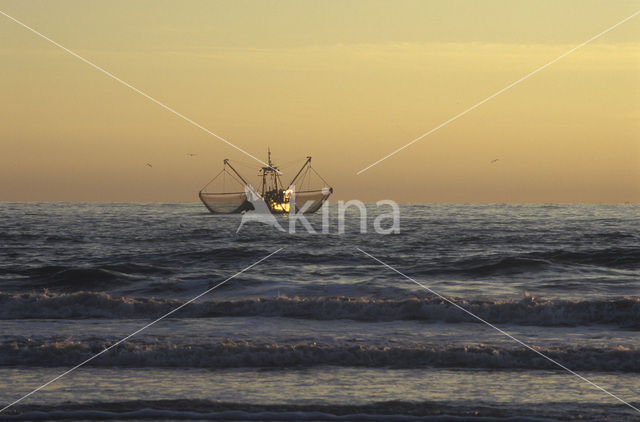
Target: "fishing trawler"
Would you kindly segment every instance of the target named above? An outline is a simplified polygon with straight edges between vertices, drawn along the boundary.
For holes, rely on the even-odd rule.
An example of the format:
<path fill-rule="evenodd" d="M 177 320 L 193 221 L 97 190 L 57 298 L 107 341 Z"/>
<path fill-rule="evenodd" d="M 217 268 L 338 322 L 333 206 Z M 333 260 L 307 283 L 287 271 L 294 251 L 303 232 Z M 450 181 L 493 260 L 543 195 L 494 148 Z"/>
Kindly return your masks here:
<path fill-rule="evenodd" d="M 299 170 L 288 184 L 284 185 L 281 180 L 282 172 L 272 163 L 270 150 L 268 150 L 268 165 L 259 169 L 259 183 L 261 187 L 259 192 L 232 166 L 229 159 L 224 159 L 223 168 L 212 180 L 199 191 L 199 197 L 207 209 L 214 214 L 232 214 L 246 212 L 255 208 L 247 196 L 248 190 L 258 193 L 273 214 L 289 213 L 291 209 L 291 204 L 295 204 L 295 212 L 312 213 L 316 212 L 333 192 L 333 188 L 323 179 L 311 165 L 311 156 L 307 157 Z M 313 178 L 318 178 L 322 183 L 322 187 L 313 182 Z"/>

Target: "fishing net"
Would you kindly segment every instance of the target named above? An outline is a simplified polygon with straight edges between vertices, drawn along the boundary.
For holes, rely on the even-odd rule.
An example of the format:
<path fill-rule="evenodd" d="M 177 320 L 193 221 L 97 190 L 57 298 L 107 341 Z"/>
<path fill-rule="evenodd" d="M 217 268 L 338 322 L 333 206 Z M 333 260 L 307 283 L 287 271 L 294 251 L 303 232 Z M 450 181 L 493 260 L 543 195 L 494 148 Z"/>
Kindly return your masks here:
<path fill-rule="evenodd" d="M 199 197 L 206 207 L 213 213 L 219 213 L 224 214 L 233 213 L 237 213 L 251 208 L 251 204 L 247 200 L 244 183 L 225 168 L 218 174 L 199 191 Z"/>
<path fill-rule="evenodd" d="M 333 190 L 328 184 L 317 172 L 311 165 L 307 165 L 296 179 L 292 189 L 295 191 L 295 203 L 296 213 L 304 209 L 304 213 L 314 213 L 322 206 L 324 202 L 331 194 Z"/>
<path fill-rule="evenodd" d="M 308 202 L 311 202 L 308 207 L 307 206 L 303 213 L 313 213 L 317 211 L 323 205 L 324 201 L 328 198 L 331 193 L 331 188 L 324 188 L 319 190 L 303 191 L 295 191 L 295 204 L 296 212 L 300 212 L 305 207 Z"/>

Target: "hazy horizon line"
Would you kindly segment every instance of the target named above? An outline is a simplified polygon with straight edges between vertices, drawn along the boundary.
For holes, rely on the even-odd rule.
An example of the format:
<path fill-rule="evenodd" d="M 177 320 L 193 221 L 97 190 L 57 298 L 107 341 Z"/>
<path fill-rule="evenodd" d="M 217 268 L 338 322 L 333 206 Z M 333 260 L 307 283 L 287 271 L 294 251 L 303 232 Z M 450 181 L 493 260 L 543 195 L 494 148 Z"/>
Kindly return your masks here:
<path fill-rule="evenodd" d="M 497 201 L 428 201 L 422 202 L 397 200 L 397 204 L 410 205 L 437 204 L 484 204 L 488 205 L 495 204 L 522 205 L 530 205 L 534 204 L 543 205 L 639 205 L 640 201 L 610 202 L 577 202 L 529 201 Z M 75 200 L 48 201 L 28 200 L 19 201 L 5 200 L 0 200 L 0 204 L 34 204 L 38 203 L 47 204 L 177 204 L 192 204 L 201 205 L 200 201 L 191 201 L 187 202 L 179 201 L 115 201 Z M 362 201 L 366 204 L 376 204 L 377 201 Z M 337 201 L 326 201 L 331 204 L 335 204 L 339 201 L 350 201 L 348 200 L 339 200 Z"/>

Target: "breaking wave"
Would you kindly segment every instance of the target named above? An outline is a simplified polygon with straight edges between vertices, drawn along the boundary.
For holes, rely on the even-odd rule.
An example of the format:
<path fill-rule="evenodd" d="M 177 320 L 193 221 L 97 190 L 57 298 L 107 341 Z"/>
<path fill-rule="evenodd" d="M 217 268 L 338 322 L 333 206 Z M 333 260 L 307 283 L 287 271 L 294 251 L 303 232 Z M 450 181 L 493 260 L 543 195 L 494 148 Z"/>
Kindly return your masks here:
<path fill-rule="evenodd" d="M 189 304 L 175 316 L 194 318 L 231 317 L 282 317 L 323 320 L 350 319 L 360 321 L 381 321 L 404 320 L 459 322 L 479 322 L 440 298 L 386 299 L 375 299 L 340 297 L 309 298 L 291 297 L 278 297 L 231 301 L 215 300 Z M 640 328 L 640 297 L 629 297 L 584 301 L 551 301 L 527 297 L 519 301 L 498 300 L 494 301 L 451 299 L 461 306 L 489 322 L 547 326 L 569 326 L 591 324 L 612 324 L 629 328 Z M 158 317 L 180 306 L 185 301 L 149 298 L 131 298 L 112 296 L 106 293 L 83 292 L 67 294 L 39 293 L 15 295 L 0 293 L 0 319 L 48 318 L 52 319 L 85 318 L 133 319 Z"/>
<path fill-rule="evenodd" d="M 438 368 L 527 369 L 560 369 L 555 365 L 533 351 L 520 347 L 446 345 L 382 346 L 349 343 L 341 344 L 322 344 L 315 342 L 285 343 L 269 343 L 225 340 L 221 342 L 201 343 L 183 343 L 131 341 L 119 345 L 88 363 L 92 366 L 123 367 L 227 368 L 236 367 L 287 368 L 298 366 L 317 366 L 413 368 L 431 367 Z M 24 339 L 0 343 L 0 366 L 71 366 L 87 359 L 114 343 L 102 340 L 76 341 L 69 340 L 51 341 L 38 341 Z M 640 349 L 621 346 L 602 347 L 568 346 L 536 349 L 554 360 L 577 370 L 640 372 Z"/>

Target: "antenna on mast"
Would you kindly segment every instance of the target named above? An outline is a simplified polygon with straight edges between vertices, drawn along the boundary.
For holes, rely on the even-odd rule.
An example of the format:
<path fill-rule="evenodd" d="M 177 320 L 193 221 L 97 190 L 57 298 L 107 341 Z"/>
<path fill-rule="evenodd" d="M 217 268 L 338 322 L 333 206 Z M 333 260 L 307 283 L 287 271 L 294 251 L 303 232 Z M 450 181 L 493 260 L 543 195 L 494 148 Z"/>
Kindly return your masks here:
<path fill-rule="evenodd" d="M 271 156 L 270 147 L 268 147 L 268 163 L 269 167 L 272 167 Z"/>

